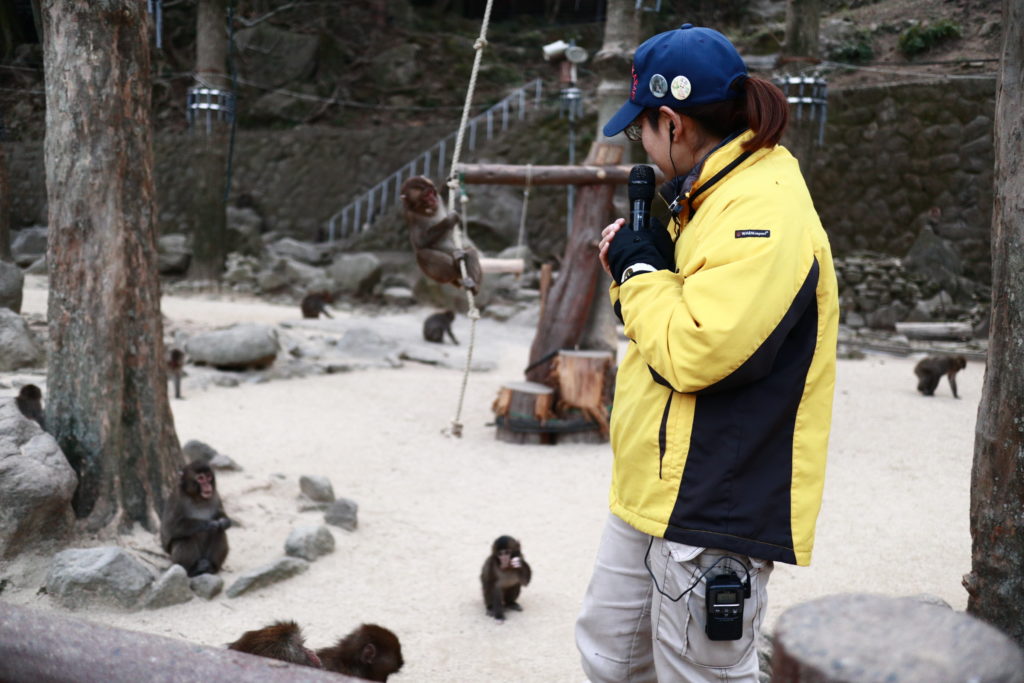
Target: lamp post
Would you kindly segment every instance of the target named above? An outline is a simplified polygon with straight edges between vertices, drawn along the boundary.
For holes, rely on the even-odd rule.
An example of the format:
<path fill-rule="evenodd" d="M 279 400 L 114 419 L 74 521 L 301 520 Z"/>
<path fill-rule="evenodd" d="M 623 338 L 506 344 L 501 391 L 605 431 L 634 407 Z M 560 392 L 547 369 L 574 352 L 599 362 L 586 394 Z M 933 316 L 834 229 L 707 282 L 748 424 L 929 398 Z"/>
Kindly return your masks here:
<path fill-rule="evenodd" d="M 559 69 L 559 79 L 561 84 L 559 114 L 568 118 L 568 165 L 575 165 L 576 121 L 582 117 L 582 91 L 577 86 L 577 65 L 584 62 L 588 57 L 587 50 L 575 45 L 575 41 L 567 42 L 560 40 L 544 46 L 543 51 L 546 60 L 557 62 Z M 575 187 L 570 184 L 567 188 L 567 203 L 566 232 L 567 236 L 571 233 L 574 208 Z"/>

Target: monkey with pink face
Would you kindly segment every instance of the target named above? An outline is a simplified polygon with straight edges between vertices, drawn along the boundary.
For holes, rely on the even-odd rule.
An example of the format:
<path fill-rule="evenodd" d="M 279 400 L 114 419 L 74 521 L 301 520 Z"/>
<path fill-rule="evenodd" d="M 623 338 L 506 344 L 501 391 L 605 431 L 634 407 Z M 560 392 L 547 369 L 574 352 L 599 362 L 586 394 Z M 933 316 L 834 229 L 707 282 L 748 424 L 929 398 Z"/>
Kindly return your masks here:
<path fill-rule="evenodd" d="M 449 212 L 431 180 L 423 176 L 414 176 L 403 183 L 400 192 L 405 220 L 409 229 L 410 240 L 415 251 L 417 263 L 425 275 L 442 284 L 451 283 L 477 293 L 482 277 L 479 253 L 466 234 L 462 235 L 463 249 L 459 251 L 451 234 L 456 225 L 461 225 L 461 219 L 457 212 Z M 459 260 L 465 258 L 467 277 L 462 277 Z"/>

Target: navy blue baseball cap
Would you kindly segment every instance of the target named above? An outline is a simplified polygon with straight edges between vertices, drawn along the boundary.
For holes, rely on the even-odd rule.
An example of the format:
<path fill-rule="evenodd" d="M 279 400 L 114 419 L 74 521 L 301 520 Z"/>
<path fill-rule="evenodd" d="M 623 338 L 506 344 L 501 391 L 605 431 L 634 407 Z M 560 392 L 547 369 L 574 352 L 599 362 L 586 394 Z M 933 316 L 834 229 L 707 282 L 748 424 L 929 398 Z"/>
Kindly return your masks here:
<path fill-rule="evenodd" d="M 603 134 L 609 138 L 623 131 L 644 109 L 668 106 L 674 109 L 683 109 L 696 105 L 719 102 L 739 97 L 743 90 L 731 88 L 736 79 L 747 75 L 746 65 L 731 42 L 721 32 L 687 23 L 677 29 L 659 34 L 647 40 L 635 52 L 632 67 L 632 82 L 630 98 L 604 126 Z"/>

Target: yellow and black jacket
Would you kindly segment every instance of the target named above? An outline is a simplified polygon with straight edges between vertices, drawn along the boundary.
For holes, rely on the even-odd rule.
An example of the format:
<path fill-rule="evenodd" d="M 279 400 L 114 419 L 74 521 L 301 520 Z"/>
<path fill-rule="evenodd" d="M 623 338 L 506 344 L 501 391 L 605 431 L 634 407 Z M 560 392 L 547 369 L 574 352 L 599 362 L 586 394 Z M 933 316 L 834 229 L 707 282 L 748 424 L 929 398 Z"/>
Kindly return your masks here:
<path fill-rule="evenodd" d="M 752 136 L 749 131 L 718 148 L 705 161 L 677 219 L 663 220 L 675 239 L 675 269 L 638 274 L 611 288 L 610 296 L 631 342 L 618 370 L 611 425 L 614 460 L 610 509 L 637 530 L 673 541 L 801 565 L 810 564 L 816 518 L 821 504 L 834 384 L 838 318 L 837 285 L 829 244 L 795 159 L 781 146 L 744 153 L 740 144 Z M 669 215 L 664 197 L 658 196 L 653 214 Z"/>

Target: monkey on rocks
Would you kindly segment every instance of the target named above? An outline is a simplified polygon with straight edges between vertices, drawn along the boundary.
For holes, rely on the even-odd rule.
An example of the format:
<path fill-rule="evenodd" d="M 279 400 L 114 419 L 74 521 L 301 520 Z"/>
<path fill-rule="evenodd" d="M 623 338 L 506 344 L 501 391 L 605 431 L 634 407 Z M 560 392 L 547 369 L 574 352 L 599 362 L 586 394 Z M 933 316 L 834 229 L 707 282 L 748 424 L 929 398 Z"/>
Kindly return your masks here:
<path fill-rule="evenodd" d="M 231 520 L 226 516 L 217 490 L 213 470 L 202 461 L 197 460 L 188 464 L 181 472 L 179 485 L 167 502 L 162 516 L 160 533 L 162 546 L 170 555 L 172 562 L 185 568 L 189 577 L 207 573 L 219 573 L 228 553 L 228 544 L 225 530 L 231 526 Z"/>
<path fill-rule="evenodd" d="M 184 374 L 185 354 L 179 349 L 175 348 L 170 351 L 168 363 L 168 370 L 174 385 L 174 398 L 181 399 L 181 381 Z"/>
<path fill-rule="evenodd" d="M 511 536 L 504 535 L 497 538 L 492 545 L 491 553 L 484 562 L 481 573 L 482 590 L 487 614 L 500 621 L 504 621 L 506 609 L 518 611 L 523 611 L 517 600 L 522 587 L 528 585 L 531 578 L 531 568 L 522 555 L 520 543 Z"/>
<path fill-rule="evenodd" d="M 318 319 L 321 314 L 328 318 L 333 318 L 328 309 L 326 304 L 333 303 L 333 296 L 328 292 L 313 292 L 306 295 L 301 301 L 300 308 L 304 319 Z"/>
<path fill-rule="evenodd" d="M 451 283 L 465 288 L 476 294 L 483 278 L 478 251 L 466 235 L 462 234 L 463 250 L 457 249 L 452 232 L 456 225 L 461 225 L 461 219 L 456 212 L 449 213 L 431 180 L 423 176 L 414 176 L 404 182 L 400 191 L 404 217 L 409 229 L 410 240 L 415 251 L 417 263 L 425 275 L 442 284 Z M 463 280 L 459 263 L 460 259 L 465 259 L 467 277 Z"/>
<path fill-rule="evenodd" d="M 317 654 L 326 670 L 344 674 L 382 683 L 387 681 L 388 677 L 399 670 L 404 664 L 399 640 L 391 630 L 373 624 L 363 624 L 343 638 L 333 647 L 318 650 Z"/>
<path fill-rule="evenodd" d="M 37 386 L 33 384 L 26 384 L 20 390 L 16 400 L 17 407 L 24 416 L 37 422 L 44 431 L 46 430 L 45 421 L 45 413 L 42 402 L 43 397 L 41 389 Z"/>
<path fill-rule="evenodd" d="M 425 340 L 434 343 L 443 343 L 444 335 L 446 332 L 456 346 L 459 344 L 452 331 L 451 326 L 456 314 L 452 310 L 447 310 L 442 312 L 438 312 L 431 315 L 425 320 L 423 327 L 423 335 Z"/>
<path fill-rule="evenodd" d="M 942 376 L 946 375 L 954 397 L 959 399 L 955 377 L 956 373 L 966 367 L 966 358 L 960 354 L 956 356 L 929 356 L 923 359 L 915 366 L 914 371 L 919 380 L 917 390 L 926 396 L 933 396 Z"/>
<path fill-rule="evenodd" d="M 322 664 L 315 652 L 305 646 L 305 641 L 300 628 L 294 621 L 278 621 L 266 627 L 246 632 L 234 642 L 228 645 L 229 649 L 309 667 L 322 668 Z"/>

